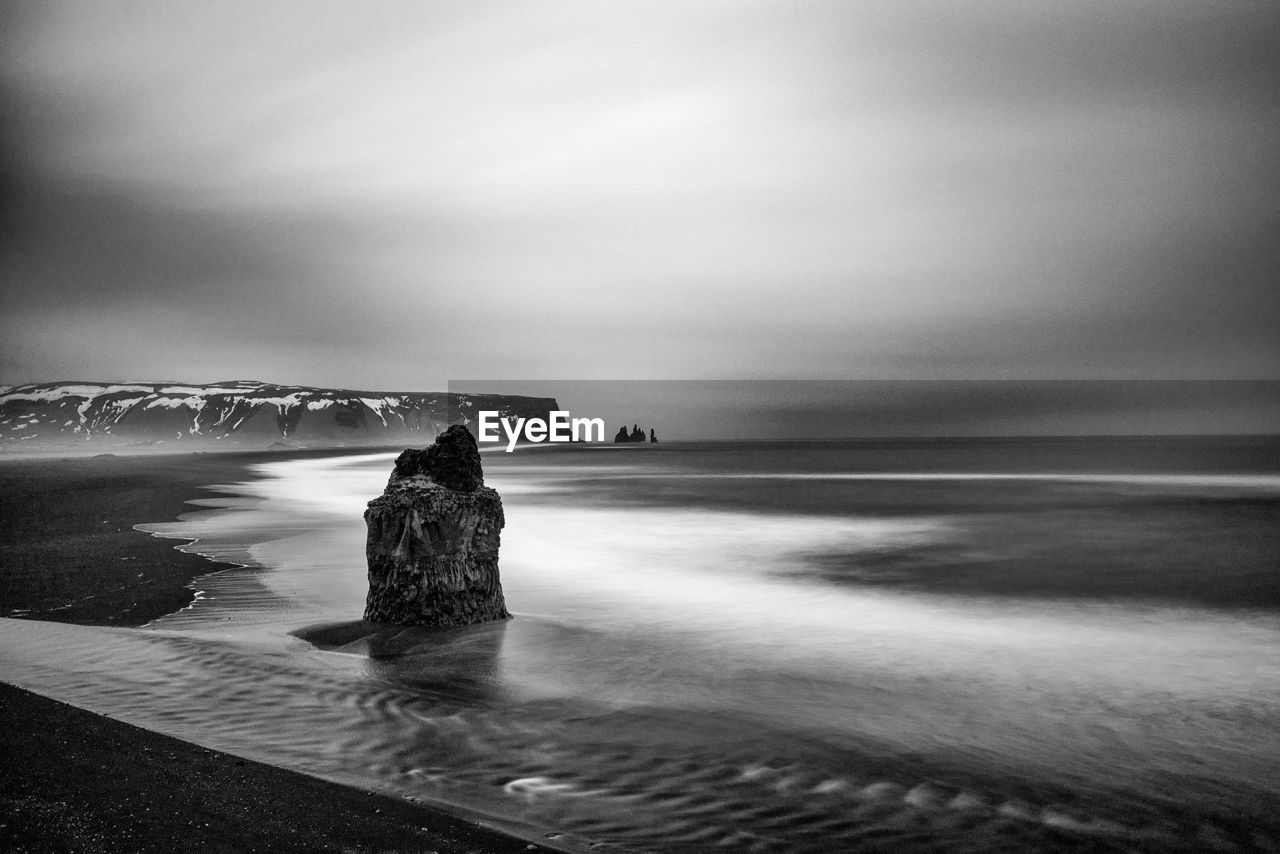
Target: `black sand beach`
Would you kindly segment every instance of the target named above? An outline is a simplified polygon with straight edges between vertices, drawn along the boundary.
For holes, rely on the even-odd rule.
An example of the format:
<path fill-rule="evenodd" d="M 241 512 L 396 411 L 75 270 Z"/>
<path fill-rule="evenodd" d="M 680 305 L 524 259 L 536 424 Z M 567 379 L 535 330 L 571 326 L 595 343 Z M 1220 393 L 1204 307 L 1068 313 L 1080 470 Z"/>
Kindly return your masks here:
<path fill-rule="evenodd" d="M 0 850 L 19 852 L 247 852 L 258 851 L 429 852 L 514 852 L 527 850 L 527 843 L 403 800 L 375 795 L 203 748 L 0 684 L 0 814 Z"/>
<path fill-rule="evenodd" d="M 140 522 L 174 519 L 186 509 L 185 500 L 208 496 L 204 484 L 247 479 L 246 462 L 266 455 L 235 454 L 105 455 L 58 459 L 6 460 L 0 463 L 0 546 L 0 614 L 82 624 L 139 625 L 189 604 L 192 593 L 185 586 L 192 578 L 219 568 L 198 556 L 175 551 L 173 543 L 132 529 Z"/>
<path fill-rule="evenodd" d="M 146 631 L 4 619 L 0 677 L 108 716 L 59 730 L 56 713 L 22 692 L 3 700 L 3 832 L 59 850 L 167 850 L 196 822 L 234 849 L 451 851 L 607 845 L 638 851 L 1132 851 L 1275 850 L 1278 620 L 1259 579 L 1274 579 L 1276 504 L 1280 482 L 1271 439 L 1208 437 L 1121 442 L 1035 440 L 914 443 L 664 444 L 654 452 L 493 455 L 491 476 L 504 495 L 505 590 L 518 618 L 478 631 L 351 637 L 364 597 L 364 504 L 385 482 L 387 459 L 297 459 L 244 491 L 250 505 L 174 525 L 225 561 L 248 553 L 257 566 L 199 582 L 205 603 Z M 90 558 L 103 519 L 123 545 L 170 546 L 127 530 L 139 518 L 173 519 L 203 483 L 242 481 L 263 454 L 207 459 L 160 458 L 14 464 L 0 486 L 14 497 L 10 542 L 63 538 Z M 343 782 L 360 815 L 401 840 L 357 828 L 347 842 L 327 830 L 350 822 L 290 805 L 328 800 L 314 780 L 238 764 L 228 754 Z M 1195 595 L 1156 597 L 1207 571 L 1201 586 L 1254 592 L 1250 608 L 1229 609 Z M 917 584 L 921 572 L 951 573 L 1005 565 L 977 594 Z M 1070 567 L 1078 574 L 1033 595 L 1009 589 L 1008 579 L 1051 582 Z M 471 846 L 472 821 L 503 829 L 508 837 Z M 225 752 L 217 763 L 193 744 L 150 741 L 157 731 Z M 131 515 L 98 514 L 117 495 L 139 502 Z M 1147 567 L 1140 597 L 1117 567 Z M 414 817 L 407 826 L 370 790 L 388 794 Z M 172 505 L 147 507 L 147 497 L 174 486 Z M 107 610 L 86 585 L 78 599 Z M 101 728 L 124 720 L 152 731 Z M 352 656 L 317 651 L 335 642 Z"/>
<path fill-rule="evenodd" d="M 381 851 L 502 852 L 527 850 L 528 843 L 424 806 L 368 793 L 209 750 L 0 684 L 0 814 L 0 849 L 8 851 Z M 189 580 L 218 566 L 174 549 L 174 543 L 133 530 L 133 524 L 177 518 L 187 499 L 207 497 L 206 484 L 249 480 L 248 464 L 282 458 L 279 452 L 114 456 L 0 461 L 0 614 L 86 624 L 136 626 L 190 602 Z"/>

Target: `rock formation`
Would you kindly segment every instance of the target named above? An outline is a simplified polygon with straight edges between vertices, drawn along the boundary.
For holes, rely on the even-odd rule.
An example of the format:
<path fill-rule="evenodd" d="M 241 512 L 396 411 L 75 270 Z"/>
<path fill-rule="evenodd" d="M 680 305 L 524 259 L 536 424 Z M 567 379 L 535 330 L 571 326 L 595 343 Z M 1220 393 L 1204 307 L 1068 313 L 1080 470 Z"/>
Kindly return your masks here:
<path fill-rule="evenodd" d="M 623 425 L 619 430 L 613 439 L 614 443 L 645 443 L 646 441 L 654 443 L 658 441 L 652 427 L 649 432 L 649 436 L 647 440 L 644 431 L 636 424 L 634 424 L 630 431 Z"/>
<path fill-rule="evenodd" d="M 649 442 L 652 443 L 658 443 L 654 429 L 650 427 Z"/>
<path fill-rule="evenodd" d="M 364 515 L 368 529 L 366 545 L 369 587 L 364 619 L 369 622 L 440 626 L 459 626 L 511 618 L 505 606 L 498 568 L 500 532 L 505 523 L 501 499 L 494 489 L 484 486 L 480 458 L 475 439 L 463 425 L 454 425 L 437 437 L 435 444 L 423 450 L 409 449 L 400 454 L 383 495 L 370 502 Z"/>

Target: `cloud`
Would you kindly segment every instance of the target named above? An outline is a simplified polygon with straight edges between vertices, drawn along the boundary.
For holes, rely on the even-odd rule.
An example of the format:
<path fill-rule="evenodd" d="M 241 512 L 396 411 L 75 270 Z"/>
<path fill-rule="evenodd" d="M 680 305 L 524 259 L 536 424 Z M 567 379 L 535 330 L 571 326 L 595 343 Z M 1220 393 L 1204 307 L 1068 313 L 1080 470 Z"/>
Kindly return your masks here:
<path fill-rule="evenodd" d="M 878 377 L 1277 376 L 1273 242 L 1280 121 L 1273 4 L 1130 3 L 800 3 L 412 3 L 19 5 L 11 9 L 0 67 L 12 133 L 4 180 L 15 190 L 4 227 L 5 331 L 27 343 L 0 345 L 1 380 L 40 379 L 51 364 L 77 365 L 82 376 L 109 365 L 135 376 L 167 370 L 183 329 L 207 329 L 213 379 L 225 363 L 259 365 L 273 379 L 379 387 L 478 373 L 556 376 L 763 376 Z"/>

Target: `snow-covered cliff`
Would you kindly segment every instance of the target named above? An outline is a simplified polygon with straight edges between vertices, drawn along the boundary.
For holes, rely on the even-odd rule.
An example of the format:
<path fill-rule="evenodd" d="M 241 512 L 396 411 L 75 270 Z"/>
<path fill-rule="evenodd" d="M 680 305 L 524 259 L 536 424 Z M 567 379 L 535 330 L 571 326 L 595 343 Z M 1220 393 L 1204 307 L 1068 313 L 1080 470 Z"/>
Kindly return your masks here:
<path fill-rule="evenodd" d="M 0 447 L 82 444 L 105 445 L 217 444 L 262 447 L 278 442 L 307 446 L 388 444 L 410 439 L 417 444 L 427 443 L 451 423 L 472 423 L 478 410 L 497 410 L 503 415 L 546 418 L 557 406 L 555 399 L 514 396 L 405 392 L 372 392 L 269 384 L 253 381 L 235 381 L 206 385 L 167 383 L 53 383 L 0 388 Z"/>

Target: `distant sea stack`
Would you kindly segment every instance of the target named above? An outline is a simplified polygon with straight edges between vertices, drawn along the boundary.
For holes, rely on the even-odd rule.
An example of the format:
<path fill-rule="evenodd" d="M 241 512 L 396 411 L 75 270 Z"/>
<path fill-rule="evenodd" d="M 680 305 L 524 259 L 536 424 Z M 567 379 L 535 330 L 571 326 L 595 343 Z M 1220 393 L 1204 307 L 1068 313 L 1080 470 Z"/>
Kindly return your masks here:
<path fill-rule="evenodd" d="M 453 425 L 440 435 L 433 445 L 423 450 L 407 449 L 398 458 L 383 495 L 370 502 L 364 516 L 367 526 L 366 550 L 369 586 L 364 619 L 369 622 L 432 626 L 463 626 L 509 618 L 499 577 L 498 557 L 504 518 L 501 500 L 495 489 L 484 486 L 480 457 L 475 439 L 465 426 Z"/>

